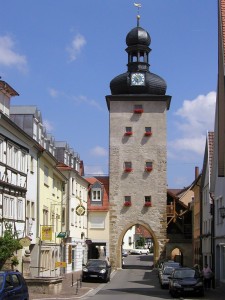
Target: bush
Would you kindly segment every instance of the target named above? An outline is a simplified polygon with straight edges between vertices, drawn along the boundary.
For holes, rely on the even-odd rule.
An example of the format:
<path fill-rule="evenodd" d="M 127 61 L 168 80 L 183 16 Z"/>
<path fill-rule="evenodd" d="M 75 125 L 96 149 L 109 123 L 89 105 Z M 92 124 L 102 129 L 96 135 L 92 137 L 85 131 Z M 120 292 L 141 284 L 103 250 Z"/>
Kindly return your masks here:
<path fill-rule="evenodd" d="M 22 248 L 21 244 L 20 244 L 18 239 L 15 239 L 15 238 L 12 232 L 11 227 L 4 232 L 4 236 L 2 237 L 0 237 L 0 269 L 2 268 L 6 261 L 12 257 L 12 256 L 15 257 L 14 254 L 14 252 Z M 11 261 L 13 265 L 17 264 L 15 259 L 12 258 Z M 16 256 L 17 262 L 18 260 Z"/>

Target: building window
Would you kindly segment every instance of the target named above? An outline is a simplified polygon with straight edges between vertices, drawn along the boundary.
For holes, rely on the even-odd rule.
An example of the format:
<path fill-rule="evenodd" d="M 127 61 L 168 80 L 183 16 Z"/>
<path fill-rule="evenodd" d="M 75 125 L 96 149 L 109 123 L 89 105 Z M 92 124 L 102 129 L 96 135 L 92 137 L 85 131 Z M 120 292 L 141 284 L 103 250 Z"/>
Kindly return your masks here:
<path fill-rule="evenodd" d="M 7 144 L 7 164 L 10 166 L 12 166 L 12 158 L 13 148 L 11 144 Z"/>
<path fill-rule="evenodd" d="M 43 211 L 43 225 L 49 225 L 48 222 L 48 212 L 49 214 L 48 208 L 44 208 Z"/>
<path fill-rule="evenodd" d="M 19 220 L 23 220 L 23 200 L 22 199 L 18 199 L 17 208 L 17 219 Z"/>
<path fill-rule="evenodd" d="M 26 167 L 27 163 L 26 165 L 26 153 L 22 151 L 21 150 L 21 155 L 20 160 L 21 158 L 20 163 L 20 168 L 21 172 L 26 173 L 27 172 Z"/>
<path fill-rule="evenodd" d="M 131 196 L 124 196 L 124 206 L 131 206 Z"/>
<path fill-rule="evenodd" d="M 132 162 L 124 162 L 124 171 L 127 172 L 132 172 L 133 168 L 132 170 Z"/>
<path fill-rule="evenodd" d="M 152 171 L 153 167 L 153 163 L 151 161 L 147 161 L 145 164 L 145 171 L 150 172 Z"/>
<path fill-rule="evenodd" d="M 48 186 L 48 182 L 49 172 L 49 168 L 46 166 L 44 166 L 44 184 Z"/>
<path fill-rule="evenodd" d="M 90 216 L 90 228 L 93 229 L 104 229 L 105 227 L 105 217 L 103 216 Z"/>
<path fill-rule="evenodd" d="M 92 189 L 92 201 L 101 201 L 101 189 Z"/>
<path fill-rule="evenodd" d="M 3 162 L 4 162 L 4 158 L 3 160 L 4 154 L 4 149 L 3 151 L 4 147 L 3 149 L 4 143 L 2 139 L 0 139 L 0 161 Z"/>
<path fill-rule="evenodd" d="M 30 218 L 34 219 L 35 217 L 35 203 L 32 201 L 27 201 L 26 213 L 26 217 L 29 218 Z"/>
<path fill-rule="evenodd" d="M 125 130 L 125 136 L 131 136 L 133 134 L 132 129 L 132 127 L 126 127 Z"/>
<path fill-rule="evenodd" d="M 152 135 L 152 131 L 151 127 L 145 127 L 145 136 L 151 136 Z"/>
<path fill-rule="evenodd" d="M 143 113 L 143 106 L 139 104 L 138 105 L 134 105 L 134 113 L 139 114 Z"/>
<path fill-rule="evenodd" d="M 34 157 L 30 156 L 30 172 L 33 173 L 34 173 Z"/>
<path fill-rule="evenodd" d="M 145 199 L 144 206 L 149 207 L 153 206 L 152 205 L 152 203 L 151 196 L 145 196 Z"/>

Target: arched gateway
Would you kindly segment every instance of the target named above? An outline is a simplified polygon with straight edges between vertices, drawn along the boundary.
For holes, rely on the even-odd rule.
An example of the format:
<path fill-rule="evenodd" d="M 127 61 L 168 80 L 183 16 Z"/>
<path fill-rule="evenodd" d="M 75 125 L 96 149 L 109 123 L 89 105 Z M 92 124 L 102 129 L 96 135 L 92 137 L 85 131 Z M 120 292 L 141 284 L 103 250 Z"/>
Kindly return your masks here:
<path fill-rule="evenodd" d="M 166 239 L 166 226 L 167 180 L 166 167 L 167 163 L 166 144 L 166 114 L 170 104 L 171 96 L 166 95 L 166 82 L 159 76 L 149 71 L 148 55 L 151 50 L 149 47 L 151 40 L 149 33 L 139 26 L 139 16 L 137 16 L 137 26 L 128 33 L 126 39 L 128 58 L 128 71 L 114 78 L 110 83 L 111 95 L 106 96 L 110 122 L 109 137 L 109 190 L 110 212 L 110 232 L 109 253 L 112 267 L 121 268 L 121 247 L 124 234 L 132 225 L 139 224 L 145 227 L 152 235 L 154 242 L 154 261 L 157 261 L 165 249 Z"/>

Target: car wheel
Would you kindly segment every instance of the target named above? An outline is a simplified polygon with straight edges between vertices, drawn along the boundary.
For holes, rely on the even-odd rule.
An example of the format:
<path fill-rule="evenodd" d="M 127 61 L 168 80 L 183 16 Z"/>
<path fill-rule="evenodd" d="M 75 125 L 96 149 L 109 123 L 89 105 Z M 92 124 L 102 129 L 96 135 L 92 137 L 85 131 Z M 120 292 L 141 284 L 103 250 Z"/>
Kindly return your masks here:
<path fill-rule="evenodd" d="M 173 298 L 177 298 L 177 295 L 174 291 L 170 290 L 170 293 Z"/>

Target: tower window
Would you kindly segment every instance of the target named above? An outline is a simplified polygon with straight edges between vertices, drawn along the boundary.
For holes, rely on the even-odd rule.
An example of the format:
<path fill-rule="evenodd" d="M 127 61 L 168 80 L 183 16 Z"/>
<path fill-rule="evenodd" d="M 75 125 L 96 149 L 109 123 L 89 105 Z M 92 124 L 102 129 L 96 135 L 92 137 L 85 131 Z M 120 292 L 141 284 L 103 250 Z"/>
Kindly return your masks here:
<path fill-rule="evenodd" d="M 147 172 L 151 172 L 153 168 L 153 163 L 151 161 L 147 161 L 145 164 L 145 169 Z"/>
<path fill-rule="evenodd" d="M 124 196 L 124 206 L 131 206 L 131 196 Z"/>
<path fill-rule="evenodd" d="M 151 196 L 145 196 L 145 199 L 144 206 L 152 206 L 152 203 Z"/>
<path fill-rule="evenodd" d="M 138 105 L 134 105 L 134 113 L 140 114 L 143 113 L 143 106 L 139 104 Z"/>
<path fill-rule="evenodd" d="M 125 135 L 127 136 L 131 136 L 133 134 L 132 129 L 132 127 L 126 127 L 125 130 Z"/>
<path fill-rule="evenodd" d="M 152 128 L 150 127 L 145 127 L 145 136 L 151 136 L 152 134 Z"/>
<path fill-rule="evenodd" d="M 133 168 L 132 170 L 132 162 L 124 162 L 124 171 L 127 172 L 132 172 Z"/>

